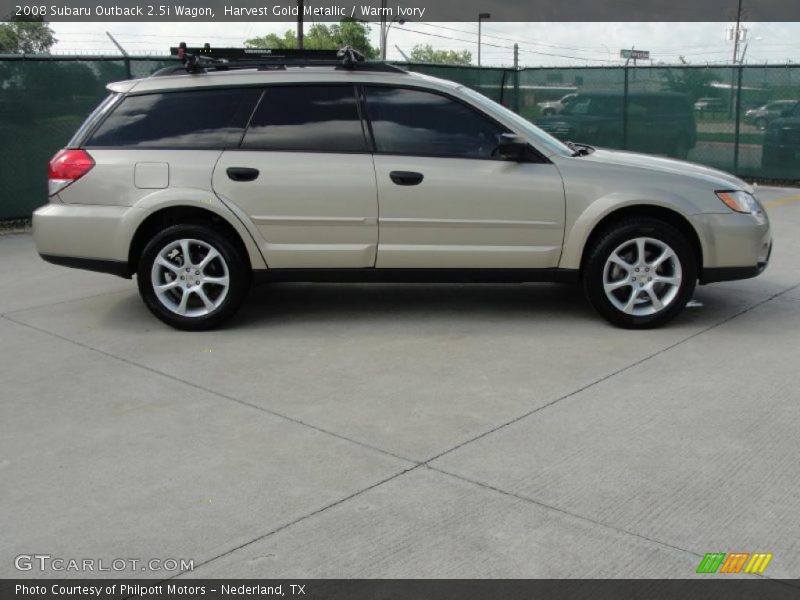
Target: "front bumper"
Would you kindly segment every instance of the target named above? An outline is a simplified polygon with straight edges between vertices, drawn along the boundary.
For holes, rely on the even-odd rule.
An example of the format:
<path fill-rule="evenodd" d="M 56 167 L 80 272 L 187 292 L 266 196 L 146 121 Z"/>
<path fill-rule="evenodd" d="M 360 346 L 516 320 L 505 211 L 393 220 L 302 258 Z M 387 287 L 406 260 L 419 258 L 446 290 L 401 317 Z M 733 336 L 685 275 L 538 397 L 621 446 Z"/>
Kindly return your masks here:
<path fill-rule="evenodd" d="M 700 284 L 751 278 L 760 275 L 767 267 L 771 256 L 773 244 L 769 220 L 765 212 L 755 215 L 734 213 L 722 214 L 703 214 L 692 217 L 693 224 L 699 235 L 703 252 L 703 266 L 700 276 Z"/>

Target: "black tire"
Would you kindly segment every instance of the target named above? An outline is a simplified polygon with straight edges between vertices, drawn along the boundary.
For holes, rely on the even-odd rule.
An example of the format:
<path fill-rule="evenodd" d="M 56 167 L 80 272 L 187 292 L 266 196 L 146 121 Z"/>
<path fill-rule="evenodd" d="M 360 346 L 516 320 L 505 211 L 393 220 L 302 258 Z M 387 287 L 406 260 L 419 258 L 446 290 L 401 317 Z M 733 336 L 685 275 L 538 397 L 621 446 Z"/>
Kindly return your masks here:
<path fill-rule="evenodd" d="M 638 217 L 623 220 L 611 225 L 594 237 L 583 268 L 583 283 L 586 296 L 597 311 L 612 324 L 628 329 L 644 329 L 658 327 L 668 322 L 679 314 L 691 298 L 695 288 L 698 270 L 696 257 L 691 244 L 684 234 L 668 223 L 654 218 Z M 615 306 L 605 291 L 604 280 L 606 273 L 606 264 L 613 253 L 627 242 L 638 238 L 649 238 L 666 245 L 675 253 L 681 273 L 681 280 L 669 302 L 652 314 L 630 314 Z M 656 310 L 649 295 L 640 290 L 637 294 L 644 295 L 643 300 L 636 300 L 644 305 L 640 310 Z M 630 298 L 634 297 L 635 283 L 626 285 L 614 294 L 623 294 L 620 300 L 624 303 L 626 287 L 631 287 Z M 645 247 L 650 251 L 655 248 L 654 244 L 649 244 Z M 666 284 L 657 289 L 669 289 Z M 639 275 L 631 270 L 630 276 Z M 669 276 L 670 272 L 657 274 Z M 675 267 L 671 260 L 668 266 Z M 620 281 L 628 279 L 626 274 Z M 654 269 L 652 276 L 657 275 Z"/>
<path fill-rule="evenodd" d="M 251 272 L 247 260 L 227 236 L 211 228 L 202 225 L 180 224 L 168 228 L 155 235 L 146 245 L 139 261 L 137 272 L 138 288 L 145 305 L 158 319 L 177 329 L 188 331 L 201 331 L 215 328 L 232 317 L 240 308 L 250 284 Z M 206 297 L 219 304 L 212 309 L 207 307 L 196 293 L 188 297 L 196 312 L 207 311 L 207 314 L 188 315 L 184 316 L 176 313 L 165 305 L 154 290 L 153 279 L 154 264 L 160 253 L 171 244 L 180 240 L 192 240 L 200 243 L 190 245 L 189 255 L 196 251 L 200 259 L 207 245 L 217 251 L 220 255 L 203 268 L 203 276 L 223 278 L 227 269 L 228 287 L 225 293 L 223 285 L 208 283 L 201 286 Z M 172 268 L 163 270 L 171 280 L 164 283 L 175 283 L 176 287 L 165 300 L 173 299 L 176 304 L 187 292 L 182 288 L 191 284 L 180 282 L 184 265 L 182 255 L 175 257 L 176 275 L 172 280 Z M 199 275 L 200 271 L 190 270 Z M 178 297 L 177 289 L 182 293 Z M 195 277 L 188 275 L 186 279 Z"/>
<path fill-rule="evenodd" d="M 766 119 L 764 118 L 759 118 L 755 120 L 754 124 L 756 128 L 762 131 L 766 130 L 768 123 Z"/>

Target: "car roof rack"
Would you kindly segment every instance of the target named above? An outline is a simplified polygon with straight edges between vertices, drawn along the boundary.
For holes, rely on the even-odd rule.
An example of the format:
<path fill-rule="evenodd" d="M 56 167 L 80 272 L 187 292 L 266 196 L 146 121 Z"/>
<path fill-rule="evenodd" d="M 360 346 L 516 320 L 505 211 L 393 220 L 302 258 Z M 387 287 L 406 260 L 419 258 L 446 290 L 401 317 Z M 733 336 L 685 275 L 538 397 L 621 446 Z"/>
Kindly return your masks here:
<path fill-rule="evenodd" d="M 156 72 L 152 76 L 164 76 L 187 72 L 191 74 L 246 69 L 273 70 L 285 70 L 290 67 L 302 67 L 331 66 L 338 70 L 408 73 L 405 69 L 383 62 L 366 60 L 363 54 L 348 45 L 338 50 L 302 50 L 243 48 L 213 48 L 207 43 L 202 47 L 188 47 L 184 41 L 179 46 L 170 48 L 170 54 L 181 60 L 182 66 L 167 67 Z"/>

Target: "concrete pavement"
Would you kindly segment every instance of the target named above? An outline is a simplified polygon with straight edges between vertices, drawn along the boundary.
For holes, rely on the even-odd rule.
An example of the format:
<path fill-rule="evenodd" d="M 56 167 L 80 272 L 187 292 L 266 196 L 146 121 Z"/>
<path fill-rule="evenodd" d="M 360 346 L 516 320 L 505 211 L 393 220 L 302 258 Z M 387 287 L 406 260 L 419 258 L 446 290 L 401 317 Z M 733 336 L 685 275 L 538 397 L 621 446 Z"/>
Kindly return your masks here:
<path fill-rule="evenodd" d="M 773 221 L 776 245 L 772 266 L 758 279 L 697 288 L 696 306 L 665 329 L 640 333 L 614 329 L 596 316 L 577 289 L 552 285 L 492 286 L 448 285 L 282 285 L 257 289 L 236 322 L 224 330 L 199 334 L 177 333 L 154 319 L 140 303 L 133 282 L 50 266 L 37 259 L 29 235 L 0 236 L 0 481 L 0 577 L 40 575 L 15 571 L 13 561 L 19 553 L 43 553 L 70 558 L 182 558 L 195 560 L 194 577 L 689 577 L 706 551 L 774 552 L 766 577 L 799 577 L 800 461 L 797 350 L 800 345 L 800 191 L 762 189 Z M 176 573 L 122 572 L 118 576 L 162 577 Z"/>

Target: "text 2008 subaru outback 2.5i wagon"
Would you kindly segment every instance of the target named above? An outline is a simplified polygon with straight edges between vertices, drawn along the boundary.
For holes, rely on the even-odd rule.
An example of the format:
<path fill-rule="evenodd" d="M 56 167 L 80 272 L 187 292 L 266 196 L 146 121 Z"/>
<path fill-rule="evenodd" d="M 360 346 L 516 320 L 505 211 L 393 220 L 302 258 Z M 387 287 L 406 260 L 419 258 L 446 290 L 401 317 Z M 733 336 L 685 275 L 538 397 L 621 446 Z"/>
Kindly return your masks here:
<path fill-rule="evenodd" d="M 309 66 L 274 69 L 243 68 L 155 77 L 109 85 L 111 93 L 49 165 L 50 202 L 34 214 L 34 235 L 39 253 L 50 262 L 137 278 L 140 294 L 156 317 L 177 328 L 195 330 L 215 327 L 237 311 L 254 276 L 276 281 L 580 281 L 591 303 L 608 321 L 629 328 L 655 327 L 668 321 L 683 309 L 697 284 L 752 277 L 764 270 L 772 248 L 768 218 L 749 185 L 726 173 L 670 159 L 561 143 L 502 106 L 465 87 L 380 64 L 363 63 L 347 67 Z"/>

